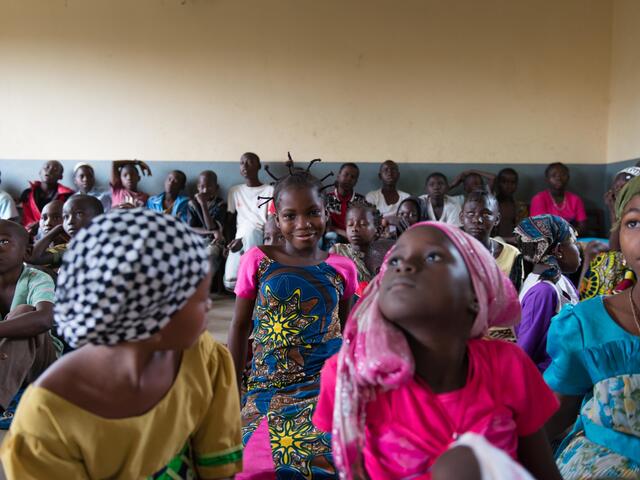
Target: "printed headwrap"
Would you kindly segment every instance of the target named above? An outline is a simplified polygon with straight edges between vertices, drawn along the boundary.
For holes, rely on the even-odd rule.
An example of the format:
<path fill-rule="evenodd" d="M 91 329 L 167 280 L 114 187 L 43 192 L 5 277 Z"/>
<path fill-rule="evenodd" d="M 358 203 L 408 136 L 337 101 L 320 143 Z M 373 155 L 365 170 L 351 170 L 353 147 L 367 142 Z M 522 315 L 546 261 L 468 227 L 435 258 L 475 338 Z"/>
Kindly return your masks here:
<path fill-rule="evenodd" d="M 541 279 L 548 280 L 555 279 L 560 273 L 560 269 L 557 258 L 553 254 L 553 249 L 558 245 L 571 238 L 576 238 L 576 233 L 572 226 L 564 219 L 554 215 L 546 214 L 527 218 L 521 221 L 516 227 L 514 232 L 518 238 L 519 245 L 524 258 L 528 261 L 534 264 L 545 264 L 550 267 L 540 275 Z"/>
<path fill-rule="evenodd" d="M 615 176 L 617 177 L 619 175 L 624 174 L 631 177 L 636 177 L 640 176 L 640 167 L 636 166 L 631 166 L 633 167 L 628 167 L 621 170 L 617 172 Z"/>
<path fill-rule="evenodd" d="M 624 210 L 629 202 L 632 198 L 640 193 L 640 176 L 632 179 L 620 190 L 616 198 L 615 207 L 616 220 L 614 228 L 618 228 Z"/>
<path fill-rule="evenodd" d="M 362 468 L 361 453 L 363 449 L 366 403 L 373 398 L 376 390 L 393 390 L 405 384 L 414 376 L 414 360 L 404 334 L 396 327 L 385 319 L 378 306 L 381 281 L 388 266 L 392 248 L 385 258 L 380 272 L 372 281 L 351 313 L 346 325 L 341 349 L 338 355 L 335 400 L 333 416 L 333 448 L 334 458 L 342 479 L 350 480 L 354 477 L 364 478 Z M 438 229 L 454 244 L 466 264 L 479 307 L 471 332 L 471 337 L 479 337 L 485 334 L 490 326 L 513 326 L 519 321 L 521 311 L 517 293 L 510 280 L 501 272 L 489 251 L 478 241 L 455 226 L 439 222 L 420 222 L 409 228 L 429 227 Z"/>
<path fill-rule="evenodd" d="M 114 345 L 121 342 L 142 340 L 151 336 L 166 325 L 172 315 L 182 308 L 209 271 L 209 263 L 204 241 L 176 218 L 155 211 L 137 208 L 127 210 L 115 209 L 94 219 L 89 226 L 79 231 L 70 243 L 58 276 L 54 317 L 59 333 L 71 347 L 76 348 L 86 344 Z"/>

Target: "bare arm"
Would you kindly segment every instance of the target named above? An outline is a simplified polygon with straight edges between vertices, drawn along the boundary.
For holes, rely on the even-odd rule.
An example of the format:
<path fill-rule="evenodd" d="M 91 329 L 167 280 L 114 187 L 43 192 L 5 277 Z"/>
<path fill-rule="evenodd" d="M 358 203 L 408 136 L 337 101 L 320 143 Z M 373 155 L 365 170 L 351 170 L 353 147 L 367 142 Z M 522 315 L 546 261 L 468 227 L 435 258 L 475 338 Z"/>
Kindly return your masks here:
<path fill-rule="evenodd" d="M 0 323 L 0 338 L 25 338 L 32 337 L 49 330 L 53 324 L 53 303 L 42 301 L 44 302 L 38 302 L 33 310 L 13 315 L 10 312 L 6 319 Z"/>
<path fill-rule="evenodd" d="M 343 330 L 349 315 L 352 305 L 352 298 L 345 298 L 340 301 L 338 307 L 338 314 L 340 321 L 341 329 Z"/>
<path fill-rule="evenodd" d="M 580 221 L 582 222 L 577 222 L 575 223 L 575 227 L 578 233 L 579 238 L 580 237 L 585 235 L 587 229 L 587 225 L 586 221 Z"/>
<path fill-rule="evenodd" d="M 237 377 L 237 381 L 239 389 L 242 382 L 242 376 L 246 365 L 248 340 L 250 335 L 252 314 L 255 306 L 255 299 L 248 299 L 240 297 L 236 297 L 234 312 L 228 335 L 227 345 L 232 357 Z"/>
<path fill-rule="evenodd" d="M 553 440 L 560 436 L 564 432 L 576 421 L 583 398 L 582 396 L 569 396 L 561 395 L 556 393 L 556 396 L 560 402 L 560 408 L 549 420 L 545 426 L 545 430 L 550 441 Z"/>
<path fill-rule="evenodd" d="M 526 468 L 533 477 L 539 480 L 563 480 L 559 472 L 553 457 L 550 444 L 542 428 L 535 433 L 518 439 L 518 458 L 523 467 Z"/>
<path fill-rule="evenodd" d="M 207 202 L 203 195 L 198 192 L 195 196 L 195 200 L 200 207 L 202 212 L 202 216 L 206 229 L 210 231 L 217 230 L 218 228 L 218 224 L 211 216 L 208 210 L 207 206 Z"/>
<path fill-rule="evenodd" d="M 50 264 L 53 258 L 52 254 L 46 252 L 47 249 L 52 242 L 59 236 L 64 233 L 63 225 L 58 225 L 52 229 L 35 244 L 29 257 L 27 263 L 38 265 L 43 265 Z"/>

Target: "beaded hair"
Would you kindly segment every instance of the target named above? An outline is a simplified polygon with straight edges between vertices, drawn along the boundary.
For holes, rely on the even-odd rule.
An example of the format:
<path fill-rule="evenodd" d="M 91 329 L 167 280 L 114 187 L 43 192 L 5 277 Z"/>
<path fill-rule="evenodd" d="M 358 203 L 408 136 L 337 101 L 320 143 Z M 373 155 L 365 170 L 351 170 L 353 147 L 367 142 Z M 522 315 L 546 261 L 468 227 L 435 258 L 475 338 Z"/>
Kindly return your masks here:
<path fill-rule="evenodd" d="M 310 173 L 311 167 L 316 163 L 321 162 L 321 159 L 314 159 L 310 161 L 306 168 L 295 167 L 290 153 L 288 153 L 288 160 L 286 163 L 288 173 L 281 177 L 277 177 L 270 171 L 268 166 L 265 167 L 265 170 L 269 176 L 275 180 L 274 185 L 273 197 L 259 197 L 260 200 L 265 200 L 259 205 L 261 206 L 273 200 L 277 209 L 280 196 L 284 190 L 293 188 L 296 189 L 309 188 L 315 191 L 319 194 L 325 189 L 333 186 L 333 184 L 323 186 L 322 183 L 328 178 L 334 175 L 332 172 L 319 179 Z"/>

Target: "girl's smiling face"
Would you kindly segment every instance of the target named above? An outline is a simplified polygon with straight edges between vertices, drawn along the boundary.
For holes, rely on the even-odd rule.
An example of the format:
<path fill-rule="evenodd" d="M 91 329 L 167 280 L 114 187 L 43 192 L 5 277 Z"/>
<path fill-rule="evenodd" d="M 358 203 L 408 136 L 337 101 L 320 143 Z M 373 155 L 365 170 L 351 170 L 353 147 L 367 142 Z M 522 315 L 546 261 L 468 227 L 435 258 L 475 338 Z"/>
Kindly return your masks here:
<path fill-rule="evenodd" d="M 276 203 L 277 213 L 276 217 L 277 225 L 287 243 L 297 250 L 305 250 L 311 248 L 315 248 L 324 234 L 327 221 L 326 210 L 322 199 L 317 190 L 310 188 L 288 188 L 280 193 Z"/>
<path fill-rule="evenodd" d="M 467 267 L 460 253 L 444 233 L 434 227 L 426 226 L 410 229 L 401 236 L 389 257 L 387 268 L 381 280 L 379 303 L 379 308 L 384 316 L 408 334 L 416 338 L 435 333 L 464 338 L 468 338 L 475 316 L 474 310 L 475 296 Z"/>
<path fill-rule="evenodd" d="M 625 208 L 621 218 L 619 235 L 621 250 L 628 265 L 636 274 L 640 273 L 640 195 L 636 195 L 630 200 Z"/>

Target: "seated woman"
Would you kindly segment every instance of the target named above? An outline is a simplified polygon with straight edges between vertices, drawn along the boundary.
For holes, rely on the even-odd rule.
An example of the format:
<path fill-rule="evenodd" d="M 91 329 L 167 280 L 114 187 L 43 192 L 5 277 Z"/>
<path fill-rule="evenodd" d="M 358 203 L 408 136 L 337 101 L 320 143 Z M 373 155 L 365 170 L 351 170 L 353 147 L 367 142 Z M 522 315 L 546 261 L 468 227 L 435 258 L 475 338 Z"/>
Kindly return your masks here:
<path fill-rule="evenodd" d="M 546 181 L 549 187 L 548 189 L 538 193 L 532 198 L 530 208 L 530 215 L 535 216 L 548 214 L 558 216 L 564 219 L 571 224 L 576 229 L 579 236 L 584 235 L 586 228 L 586 223 L 587 217 L 582 199 L 578 195 L 566 190 L 570 179 L 569 167 L 561 163 L 552 163 L 546 167 L 545 172 Z"/>
<path fill-rule="evenodd" d="M 598 252 L 584 265 L 585 269 L 580 282 L 580 299 L 584 300 L 600 295 L 607 295 L 618 293 L 636 284 L 636 277 L 633 271 L 627 267 L 626 262 L 620 250 L 619 238 L 619 230 L 615 226 L 611 230 L 609 237 L 609 251 Z M 631 179 L 640 176 L 640 167 L 630 167 L 617 172 L 611 187 L 605 194 L 605 202 L 610 214 L 610 218 L 615 219 L 615 201 L 620 191 Z"/>
<path fill-rule="evenodd" d="M 547 383 L 560 399 L 561 408 L 547 425 L 547 433 L 553 438 L 560 435 L 573 424 L 572 430 L 559 447 L 556 461 L 565 479 L 605 479 L 640 478 L 640 350 L 640 316 L 638 312 L 640 301 L 640 289 L 634 288 L 611 296 L 598 296 L 564 309 L 551 323 L 548 340 L 548 351 L 552 361 L 544 376 Z M 630 268 L 637 274 L 640 270 L 640 178 L 634 178 L 620 192 L 616 201 L 616 215 L 620 231 L 620 246 Z"/>
<path fill-rule="evenodd" d="M 517 343 L 531 358 L 542 373 L 547 368 L 551 360 L 547 352 L 547 334 L 552 317 L 559 313 L 564 305 L 578 303 L 578 296 L 575 287 L 565 275 L 576 272 L 580 266 L 580 254 L 574 231 L 570 224 L 561 218 L 553 215 L 541 215 L 523 220 L 516 228 L 519 246 L 525 260 L 533 264 L 533 269 L 522 286 L 519 297 L 522 305 L 522 316 L 520 324 L 516 328 Z"/>
<path fill-rule="evenodd" d="M 492 255 L 501 271 L 510 278 L 516 289 L 519 290 L 523 280 L 523 266 L 522 257 L 518 249 L 496 238 L 491 238 L 491 233 L 501 221 L 497 200 L 493 195 L 485 190 L 471 192 L 465 199 L 460 217 L 464 231 L 482 243 Z M 490 337 L 503 339 L 515 342 L 515 334 L 511 328 L 496 328 L 489 331 Z"/>

